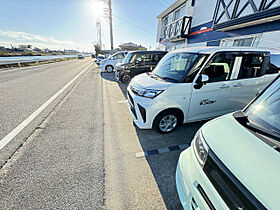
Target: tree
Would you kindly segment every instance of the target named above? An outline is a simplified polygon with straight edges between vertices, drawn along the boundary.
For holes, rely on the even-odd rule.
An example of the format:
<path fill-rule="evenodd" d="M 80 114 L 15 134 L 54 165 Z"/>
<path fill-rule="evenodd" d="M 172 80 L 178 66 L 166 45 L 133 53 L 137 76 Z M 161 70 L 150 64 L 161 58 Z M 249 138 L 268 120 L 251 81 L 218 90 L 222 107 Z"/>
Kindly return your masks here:
<path fill-rule="evenodd" d="M 95 52 L 96 56 L 101 53 L 101 48 L 99 44 L 94 44 Z"/>

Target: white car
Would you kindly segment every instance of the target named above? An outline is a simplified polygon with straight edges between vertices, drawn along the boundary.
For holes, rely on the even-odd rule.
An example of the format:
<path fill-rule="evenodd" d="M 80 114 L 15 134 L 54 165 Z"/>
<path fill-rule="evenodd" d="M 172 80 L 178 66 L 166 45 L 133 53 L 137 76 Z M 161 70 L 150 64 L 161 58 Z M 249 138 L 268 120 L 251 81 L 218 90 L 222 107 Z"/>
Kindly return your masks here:
<path fill-rule="evenodd" d="M 152 72 L 139 75 L 133 78 L 127 90 L 128 98 L 128 105 L 135 124 L 142 129 L 148 129 L 155 128 L 161 133 L 168 133 L 172 131 L 180 124 L 209 119 L 244 108 L 247 103 L 259 92 L 273 80 L 279 71 L 280 61 L 280 51 L 268 49 L 250 48 L 228 48 L 212 47 L 210 48 L 189 48 L 171 52 L 164 56 Z"/>
<path fill-rule="evenodd" d="M 107 59 L 105 59 L 101 62 L 100 67 L 101 71 L 112 72 L 114 71 L 115 67 L 115 66 L 117 63 L 121 63 L 125 57 L 127 53 L 127 52 L 122 51 L 124 52 L 119 52 L 112 55 Z"/>
<path fill-rule="evenodd" d="M 178 194 L 182 205 L 184 209 L 279 209 L 280 177 L 280 108 L 280 77 L 278 76 L 273 83 L 269 86 L 252 101 L 244 110 L 226 115 L 213 120 L 202 126 L 195 136 L 190 147 L 181 153 L 178 161 L 176 173 L 176 185 Z"/>

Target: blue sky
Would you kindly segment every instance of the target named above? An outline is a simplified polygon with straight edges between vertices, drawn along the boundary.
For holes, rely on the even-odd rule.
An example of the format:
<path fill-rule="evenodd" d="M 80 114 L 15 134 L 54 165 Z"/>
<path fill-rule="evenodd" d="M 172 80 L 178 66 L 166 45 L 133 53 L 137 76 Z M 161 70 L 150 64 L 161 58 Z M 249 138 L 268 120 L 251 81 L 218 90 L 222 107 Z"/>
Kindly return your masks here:
<path fill-rule="evenodd" d="M 96 19 L 96 2 L 101 0 L 0 0 L 0 45 L 8 46 L 11 44 L 15 45 L 22 44 L 31 44 L 43 48 L 47 47 L 51 49 L 65 49 L 93 50 L 92 43 L 97 42 Z M 157 22 L 156 17 L 175 0 L 112 0 L 113 18 L 114 44 L 116 46 L 122 43 L 131 41 L 132 42 L 153 48 L 157 46 L 156 39 Z M 109 49 L 109 25 L 107 20 L 102 18 L 102 41 L 106 48 Z"/>

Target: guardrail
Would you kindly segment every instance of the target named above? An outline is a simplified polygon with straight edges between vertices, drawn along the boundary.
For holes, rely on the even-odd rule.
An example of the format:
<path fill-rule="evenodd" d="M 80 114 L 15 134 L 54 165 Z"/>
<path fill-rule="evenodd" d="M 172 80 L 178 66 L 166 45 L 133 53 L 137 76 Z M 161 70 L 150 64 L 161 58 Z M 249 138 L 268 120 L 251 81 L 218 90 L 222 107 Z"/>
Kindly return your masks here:
<path fill-rule="evenodd" d="M 6 57 L 0 57 L 0 65 L 16 64 L 27 63 L 35 62 L 48 61 L 61 59 L 68 58 L 74 58 L 78 56 L 76 55 L 56 55 L 52 56 L 24 56 Z"/>

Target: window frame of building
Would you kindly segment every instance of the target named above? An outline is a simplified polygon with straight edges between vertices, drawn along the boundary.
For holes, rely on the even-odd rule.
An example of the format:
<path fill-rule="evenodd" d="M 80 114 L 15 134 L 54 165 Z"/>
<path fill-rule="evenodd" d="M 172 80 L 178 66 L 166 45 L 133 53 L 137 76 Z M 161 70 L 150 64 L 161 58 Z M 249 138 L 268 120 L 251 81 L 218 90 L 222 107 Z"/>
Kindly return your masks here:
<path fill-rule="evenodd" d="M 262 34 L 253 34 L 255 35 L 242 36 L 229 38 L 223 39 L 220 42 L 220 46 L 223 47 L 229 47 L 236 46 L 234 47 L 249 46 L 247 45 L 234 45 L 234 43 L 245 43 L 245 40 L 253 39 L 250 46 L 248 47 L 256 47 L 258 46 L 260 41 L 262 37 Z"/>

